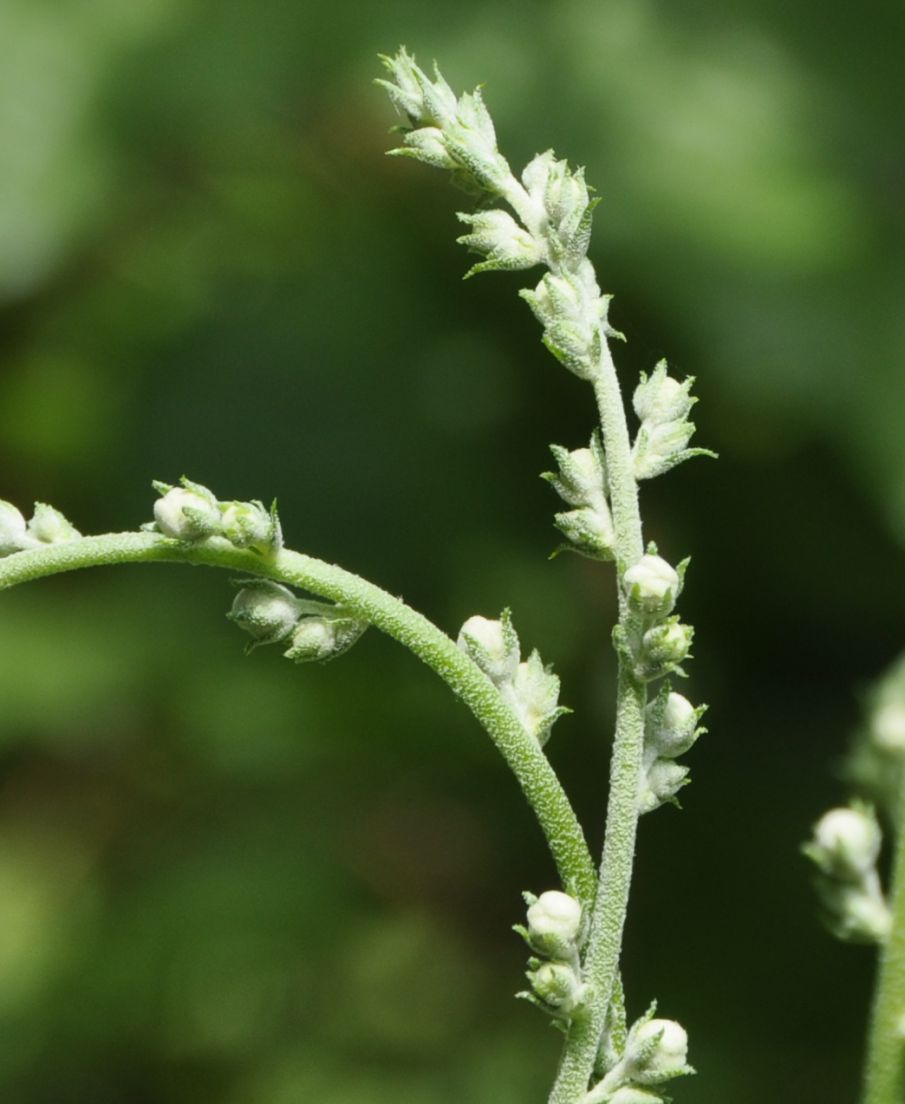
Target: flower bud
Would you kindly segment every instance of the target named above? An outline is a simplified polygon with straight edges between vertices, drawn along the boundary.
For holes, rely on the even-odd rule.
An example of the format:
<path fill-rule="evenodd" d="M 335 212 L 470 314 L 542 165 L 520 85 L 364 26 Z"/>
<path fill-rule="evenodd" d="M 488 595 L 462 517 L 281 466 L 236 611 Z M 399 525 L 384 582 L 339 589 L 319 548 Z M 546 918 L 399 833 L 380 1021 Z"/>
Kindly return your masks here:
<path fill-rule="evenodd" d="M 647 553 L 623 574 L 623 584 L 632 606 L 645 614 L 655 616 L 666 616 L 672 611 L 680 588 L 680 579 L 675 569 L 659 556 Z"/>
<path fill-rule="evenodd" d="M 51 506 L 43 503 L 35 503 L 33 516 L 28 525 L 28 533 L 35 540 L 42 543 L 56 543 L 68 541 L 80 537 L 80 533 L 65 517 L 62 513 Z"/>
<path fill-rule="evenodd" d="M 688 781 L 689 768 L 668 759 L 656 759 L 646 772 L 639 796 L 639 814 L 649 813 L 667 802 L 673 800 L 678 792 Z"/>
<path fill-rule="evenodd" d="M 633 405 L 636 413 L 641 421 L 661 424 L 669 422 L 684 421 L 696 401 L 690 394 L 693 378 L 688 378 L 682 383 L 668 375 L 666 361 L 660 361 L 649 377 L 642 373 L 641 380 L 633 395 Z"/>
<path fill-rule="evenodd" d="M 538 652 L 534 650 L 527 661 L 518 664 L 508 695 L 523 726 L 543 746 L 549 737 L 552 726 L 558 718 L 571 711 L 558 705 L 560 680 L 542 661 Z"/>
<path fill-rule="evenodd" d="M 248 580 L 237 594 L 227 617 L 252 636 L 253 642 L 250 646 L 275 643 L 286 639 L 295 629 L 301 614 L 302 604 L 286 587 L 268 580 Z"/>
<path fill-rule="evenodd" d="M 25 518 L 17 508 L 8 502 L 0 499 L 0 558 L 34 546 L 35 542 L 27 533 Z"/>
<path fill-rule="evenodd" d="M 674 759 L 687 752 L 695 742 L 699 733 L 696 726 L 701 713 L 684 696 L 670 691 L 659 695 L 645 709 L 645 744 L 655 750 L 660 758 Z"/>
<path fill-rule="evenodd" d="M 644 1084 L 657 1084 L 690 1072 L 687 1062 L 688 1039 L 685 1030 L 676 1021 L 661 1019 L 646 1019 L 633 1026 L 628 1036 L 623 1062 L 629 1079 Z"/>
<path fill-rule="evenodd" d="M 641 645 L 641 655 L 638 670 L 639 677 L 650 680 L 668 673 L 688 657 L 693 637 L 693 627 L 680 623 L 677 617 L 652 628 L 643 634 Z"/>
<path fill-rule="evenodd" d="M 532 267 L 542 261 L 542 252 L 532 235 L 526 230 L 508 213 L 498 208 L 471 214 L 458 213 L 458 219 L 471 227 L 470 233 L 458 237 L 457 241 L 473 252 L 487 256 L 487 261 L 472 266 L 467 277 L 484 271 L 501 270 L 520 270 Z"/>
<path fill-rule="evenodd" d="M 527 909 L 527 928 L 530 945 L 540 954 L 555 958 L 568 958 L 574 953 L 582 927 L 582 908 L 579 902 L 567 894 L 556 890 L 543 892 Z"/>
<path fill-rule="evenodd" d="M 304 614 L 292 634 L 289 648 L 282 654 L 297 663 L 312 662 L 326 662 L 344 653 L 360 638 L 367 626 L 367 622 L 344 613 L 340 607 L 311 602 L 305 602 L 302 607 L 307 610 L 318 606 L 323 612 Z"/>
<path fill-rule="evenodd" d="M 562 1016 L 569 1016 L 583 1006 L 588 997 L 588 986 L 582 982 L 570 966 L 559 962 L 543 964 L 528 974 L 529 980 L 535 993 L 545 1004 Z"/>
<path fill-rule="evenodd" d="M 844 881 L 859 881 L 874 868 L 880 850 L 882 839 L 879 826 L 873 813 L 865 808 L 836 808 L 826 813 L 815 825 L 813 838 L 805 848 L 806 853 L 824 873 Z"/>
<path fill-rule="evenodd" d="M 491 620 L 478 615 L 470 617 L 462 626 L 457 641 L 457 646 L 470 657 L 496 685 L 514 680 L 520 659 L 520 644 L 508 611 L 504 610 L 499 621 Z"/>
<path fill-rule="evenodd" d="M 220 531 L 220 515 L 216 499 L 208 489 L 184 479 L 182 487 L 174 487 L 161 483 L 153 484 L 162 495 L 154 505 L 154 516 L 157 527 L 165 536 L 182 541 L 196 541 L 212 536 Z"/>
<path fill-rule="evenodd" d="M 241 502 L 235 501 L 220 505 L 220 533 L 236 547 L 249 549 L 264 554 L 273 554 L 282 547 L 282 534 L 274 503 L 269 511 L 257 500 L 249 502 Z"/>

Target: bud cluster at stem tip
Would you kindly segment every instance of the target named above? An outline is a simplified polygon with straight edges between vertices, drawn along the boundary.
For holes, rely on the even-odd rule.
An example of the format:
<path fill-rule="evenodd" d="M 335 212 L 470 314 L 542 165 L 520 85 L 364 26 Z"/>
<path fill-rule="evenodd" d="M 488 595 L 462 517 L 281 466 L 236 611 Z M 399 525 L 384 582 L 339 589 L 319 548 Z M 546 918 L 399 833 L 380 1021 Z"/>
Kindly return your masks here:
<path fill-rule="evenodd" d="M 235 547 L 249 550 L 265 556 L 274 555 L 282 546 L 282 534 L 275 501 L 268 510 L 260 501 L 241 502 L 237 501 L 219 502 L 209 489 L 182 476 L 179 487 L 156 481 L 153 485 L 160 495 L 154 506 L 154 521 L 143 527 L 178 541 L 193 542 L 214 538 L 224 539 Z"/>
<path fill-rule="evenodd" d="M 498 688 L 515 712 L 525 730 L 543 746 L 549 738 L 553 724 L 571 710 L 558 704 L 560 680 L 533 650 L 526 661 L 521 661 L 521 646 L 508 610 L 504 610 L 499 620 L 492 620 L 476 615 L 466 621 L 459 632 L 457 644 Z"/>
<path fill-rule="evenodd" d="M 60 511 L 44 503 L 35 503 L 32 517 L 27 522 L 23 514 L 11 503 L 0 499 L 0 558 L 48 544 L 54 544 L 77 539 L 81 534 Z"/>

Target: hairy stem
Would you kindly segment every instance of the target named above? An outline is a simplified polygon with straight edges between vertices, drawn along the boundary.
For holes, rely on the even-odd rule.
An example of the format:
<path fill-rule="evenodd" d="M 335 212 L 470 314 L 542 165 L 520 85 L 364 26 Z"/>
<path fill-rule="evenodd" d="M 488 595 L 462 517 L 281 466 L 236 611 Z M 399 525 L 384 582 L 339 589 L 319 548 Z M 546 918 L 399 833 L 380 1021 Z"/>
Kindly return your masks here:
<path fill-rule="evenodd" d="M 897 824 L 898 834 L 892 884 L 892 930 L 881 952 L 874 1004 L 870 1025 L 863 1104 L 901 1104 L 905 1097 L 905 837 L 905 773 L 900 788 Z"/>
<path fill-rule="evenodd" d="M 638 817 L 638 790 L 642 758 L 646 686 L 635 678 L 628 659 L 619 653 L 616 718 L 605 835 L 597 898 L 584 957 L 585 978 L 592 986 L 596 996 L 586 1017 L 571 1024 L 557 1077 L 549 1099 L 551 1104 L 577 1104 L 587 1092 L 618 969 L 633 867 Z M 599 371 L 594 382 L 606 455 L 611 506 L 616 537 L 617 575 L 619 581 L 620 625 L 627 631 L 629 615 L 621 584 L 621 575 L 643 555 L 643 539 L 629 434 L 620 389 L 610 351 L 604 341 Z"/>
<path fill-rule="evenodd" d="M 343 604 L 350 610 L 407 647 L 437 673 L 465 703 L 492 738 L 515 775 L 544 832 L 564 887 L 590 908 L 596 892 L 596 878 L 584 835 L 561 785 L 537 741 L 526 732 L 513 711 L 487 677 L 440 629 L 399 599 L 344 569 L 286 549 L 268 560 L 217 539 L 196 543 L 175 542 L 152 533 L 122 533 L 80 538 L 22 552 L 0 559 L 0 590 L 41 577 L 81 568 L 122 563 L 171 562 L 208 565 L 268 578 Z"/>

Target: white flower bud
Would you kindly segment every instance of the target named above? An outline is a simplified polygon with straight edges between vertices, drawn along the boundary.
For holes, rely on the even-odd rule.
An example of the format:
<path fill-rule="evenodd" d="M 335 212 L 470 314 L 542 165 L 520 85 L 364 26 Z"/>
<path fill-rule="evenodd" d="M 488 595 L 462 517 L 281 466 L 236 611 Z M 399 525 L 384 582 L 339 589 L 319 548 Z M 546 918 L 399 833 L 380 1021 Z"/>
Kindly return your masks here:
<path fill-rule="evenodd" d="M 560 679 L 543 664 L 538 652 L 534 650 L 527 661 L 519 664 L 509 687 L 508 695 L 525 729 L 543 745 L 549 737 L 552 726 L 559 717 L 570 711 L 558 705 Z"/>
<path fill-rule="evenodd" d="M 472 267 L 466 276 L 493 270 L 522 270 L 538 264 L 542 258 L 541 249 L 531 234 L 526 230 L 508 213 L 498 208 L 471 214 L 458 213 L 458 219 L 471 227 L 471 231 L 456 240 L 472 251 L 486 256 L 487 260 Z"/>
<path fill-rule="evenodd" d="M 634 1026 L 629 1034 L 626 1044 L 624 1063 L 631 1079 L 644 1084 L 656 1084 L 688 1072 L 687 1059 L 688 1038 L 684 1029 L 676 1021 L 661 1019 L 651 1019 Z"/>
<path fill-rule="evenodd" d="M 827 874 L 845 881 L 859 881 L 873 869 L 879 854 L 882 840 L 879 825 L 871 812 L 858 808 L 836 808 L 826 813 L 815 825 L 813 839 L 805 848 L 806 854 Z"/>
<path fill-rule="evenodd" d="M 574 953 L 582 927 L 582 908 L 579 902 L 572 897 L 560 891 L 545 891 L 527 910 L 527 926 L 529 942 L 538 953 L 558 958 L 568 958 Z"/>
<path fill-rule="evenodd" d="M 457 638 L 457 646 L 469 656 L 496 685 L 514 680 L 520 659 L 520 645 L 508 611 L 504 610 L 499 622 L 477 615 L 470 617 L 463 625 Z"/>
<path fill-rule="evenodd" d="M 650 766 L 646 772 L 639 796 L 639 814 L 650 812 L 671 800 L 688 781 L 689 768 L 668 759 L 657 759 Z"/>
<path fill-rule="evenodd" d="M 242 502 L 235 501 L 220 506 L 220 533 L 236 547 L 247 548 L 262 554 L 273 554 L 282 547 L 282 532 L 274 506 L 268 511 L 260 501 Z"/>
<path fill-rule="evenodd" d="M 660 424 L 685 420 L 696 400 L 690 396 L 690 389 L 694 381 L 690 378 L 681 383 L 667 374 L 667 366 L 665 361 L 660 361 L 649 378 L 642 372 L 641 381 L 633 394 L 633 405 L 636 413 L 641 421 Z"/>
<path fill-rule="evenodd" d="M 293 632 L 301 616 L 302 604 L 287 588 L 268 580 L 249 580 L 237 594 L 228 617 L 252 636 L 254 642 L 250 647 L 260 644 L 271 644 L 285 639 Z"/>
<path fill-rule="evenodd" d="M 81 534 L 65 517 L 62 513 L 51 506 L 43 503 L 35 503 L 33 516 L 28 525 L 28 533 L 35 540 L 41 543 L 59 543 L 78 538 Z"/>
<path fill-rule="evenodd" d="M 36 542 L 27 533 L 25 518 L 17 508 L 7 501 L 0 500 L 0 558 L 34 546 Z"/>
<path fill-rule="evenodd" d="M 675 569 L 659 556 L 647 553 L 623 574 L 623 584 L 630 601 L 635 608 L 649 615 L 665 616 L 673 610 L 680 586 L 679 577 Z"/>
<path fill-rule="evenodd" d="M 220 532 L 220 515 L 217 503 L 212 493 L 201 486 L 184 481 L 185 486 L 175 487 L 154 483 L 163 496 L 154 503 L 154 516 L 157 527 L 166 536 L 176 540 L 189 541 L 200 540 Z"/>
<path fill-rule="evenodd" d="M 665 623 L 655 626 L 643 634 L 641 645 L 641 658 L 637 669 L 640 677 L 647 679 L 654 679 L 668 673 L 688 657 L 693 637 L 693 628 L 680 622 L 677 617 Z"/>
<path fill-rule="evenodd" d="M 588 986 L 582 982 L 570 966 L 563 963 L 544 963 L 528 975 L 534 992 L 548 1006 L 562 1016 L 569 1016 L 584 1005 L 588 996 Z"/>
<path fill-rule="evenodd" d="M 297 663 L 312 662 L 326 662 L 339 656 L 349 649 L 361 637 L 368 623 L 344 613 L 340 607 L 331 607 L 321 603 L 305 602 L 303 606 L 304 611 L 316 609 L 324 612 L 305 614 L 298 623 L 292 635 L 289 648 L 282 654 Z"/>
<path fill-rule="evenodd" d="M 688 751 L 698 737 L 697 722 L 701 713 L 683 695 L 673 692 L 660 695 L 645 708 L 645 744 L 654 749 L 660 757 L 674 759 Z"/>

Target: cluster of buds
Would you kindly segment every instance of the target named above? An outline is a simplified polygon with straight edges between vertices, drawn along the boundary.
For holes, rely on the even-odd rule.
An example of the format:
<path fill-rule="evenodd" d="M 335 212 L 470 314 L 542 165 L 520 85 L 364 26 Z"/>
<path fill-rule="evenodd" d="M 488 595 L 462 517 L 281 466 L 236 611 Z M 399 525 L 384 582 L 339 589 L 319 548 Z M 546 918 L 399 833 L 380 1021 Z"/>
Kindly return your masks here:
<path fill-rule="evenodd" d="M 561 547 L 598 560 L 612 560 L 614 556 L 614 529 L 607 498 L 607 476 L 605 454 L 597 432 L 592 435 L 589 447 L 570 451 L 558 445 L 549 446 L 558 466 L 558 472 L 546 472 L 541 475 L 573 509 L 555 514 L 555 524 L 569 542 Z"/>
<path fill-rule="evenodd" d="M 386 89 L 394 106 L 407 117 L 409 126 L 397 128 L 402 132 L 403 147 L 389 151 L 394 155 L 406 156 L 439 168 L 451 170 L 455 181 L 467 191 L 479 194 L 487 192 L 498 193 L 511 173 L 507 162 L 498 151 L 494 127 L 479 90 L 457 97 L 435 66 L 433 80 L 415 63 L 415 59 L 403 48 L 393 57 L 380 57 L 391 79 L 376 81 Z"/>
<path fill-rule="evenodd" d="M 0 500 L 0 557 L 4 557 L 15 553 L 75 539 L 81 535 L 60 511 L 44 503 L 35 503 L 32 517 L 27 522 L 23 514 L 11 503 Z"/>
<path fill-rule="evenodd" d="M 590 198 L 583 169 L 572 170 L 565 160 L 556 159 L 552 149 L 532 158 L 522 173 L 521 181 L 529 199 L 534 221 L 544 227 L 544 234 L 551 258 L 560 267 L 575 269 L 586 255 L 591 235 L 593 211 L 600 200 Z"/>
<path fill-rule="evenodd" d="M 611 296 L 602 294 L 597 283 L 593 265 L 584 257 L 572 271 L 563 269 L 559 274 L 546 273 L 534 290 L 522 290 L 520 294 L 544 328 L 543 341 L 548 350 L 567 368 L 580 378 L 591 381 L 596 377 L 604 336 L 623 337 L 608 323 L 608 313 Z"/>
<path fill-rule="evenodd" d="M 512 707 L 525 730 L 543 746 L 548 739 L 555 721 L 571 710 L 558 704 L 560 680 L 543 662 L 535 649 L 525 661 L 521 661 L 521 646 L 508 610 L 504 610 L 498 621 L 475 615 L 466 621 L 459 632 L 457 644 L 498 688 Z"/>
<path fill-rule="evenodd" d="M 696 1072 L 687 1062 L 688 1033 L 675 1021 L 655 1018 L 656 1006 L 655 1002 L 622 1038 L 621 1032 L 615 1043 L 602 1048 L 603 1062 L 602 1077 L 582 1100 L 581 1104 L 661 1104 L 664 1098 L 660 1095 L 659 1086 L 669 1081 Z"/>
<path fill-rule="evenodd" d="M 366 622 L 353 616 L 340 606 L 296 597 L 288 588 L 269 580 L 252 578 L 237 582 L 240 588 L 227 617 L 249 634 L 252 639 L 245 650 L 250 651 L 260 645 L 282 643 L 287 645 L 284 656 L 297 662 L 328 661 L 344 653 L 359 639 L 366 627 Z"/>
<path fill-rule="evenodd" d="M 237 548 L 246 549 L 266 556 L 275 554 L 282 546 L 282 533 L 274 502 L 268 510 L 260 501 L 241 502 L 237 501 L 219 502 L 209 489 L 182 476 L 179 487 L 155 481 L 153 485 L 161 497 L 154 503 L 154 521 L 143 527 L 147 530 L 158 532 L 169 538 L 184 542 L 196 542 L 214 537 L 224 539 Z"/>
<path fill-rule="evenodd" d="M 579 1015 L 587 1006 L 590 994 L 589 986 L 583 981 L 579 952 L 586 933 L 582 905 L 575 899 L 562 891 L 550 890 L 538 896 L 524 893 L 527 906 L 527 925 L 515 925 L 514 929 L 523 937 L 534 954 L 530 959 L 527 974 L 531 989 L 517 994 L 518 998 L 528 1000 L 559 1022 L 567 1022 Z"/>
<path fill-rule="evenodd" d="M 824 917 L 831 930 L 841 939 L 858 942 L 883 942 L 889 934 L 891 926 L 890 910 L 882 892 L 876 867 L 882 841 L 880 829 L 873 811 L 869 806 L 854 802 L 851 807 L 841 807 L 830 810 L 815 824 L 812 839 L 802 847 L 805 854 L 818 868 L 817 888 L 824 906 Z"/>
<path fill-rule="evenodd" d="M 649 378 L 642 372 L 641 381 L 634 393 L 633 405 L 641 424 L 633 446 L 634 473 L 638 480 L 651 478 L 669 470 L 685 460 L 698 455 L 715 456 L 710 450 L 686 447 L 696 429 L 688 416 L 697 399 L 691 396 L 690 391 L 694 381 L 692 376 L 681 383 L 668 375 L 666 361 L 660 361 Z"/>
<path fill-rule="evenodd" d="M 633 626 L 630 634 L 623 630 L 618 635 L 617 644 L 628 651 L 637 677 L 645 681 L 651 681 L 673 672 L 683 674 L 680 664 L 689 657 L 694 630 L 671 614 L 682 588 L 688 560 L 681 561 L 675 569 L 656 553 L 656 546 L 650 545 L 647 553 L 623 573 L 622 581 L 627 603 L 633 615 Z"/>
<path fill-rule="evenodd" d="M 680 756 L 686 753 L 706 730 L 698 725 L 707 706 L 695 707 L 683 696 L 672 691 L 666 684 L 655 699 L 647 705 L 645 713 L 644 744 L 641 783 L 639 793 L 639 812 L 643 814 L 652 811 L 668 801 L 677 805 L 676 794 L 688 781 L 689 767 L 674 761 Z"/>

